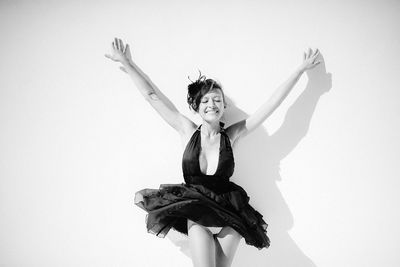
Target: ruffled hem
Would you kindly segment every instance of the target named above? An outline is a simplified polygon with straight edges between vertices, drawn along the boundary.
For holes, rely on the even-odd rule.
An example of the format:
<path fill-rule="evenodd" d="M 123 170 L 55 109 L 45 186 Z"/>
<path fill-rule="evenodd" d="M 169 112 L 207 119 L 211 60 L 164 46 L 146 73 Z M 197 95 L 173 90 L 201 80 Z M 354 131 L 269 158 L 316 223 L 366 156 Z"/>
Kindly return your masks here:
<path fill-rule="evenodd" d="M 217 227 L 230 226 L 238 232 L 245 240 L 246 244 L 256 247 L 260 249 L 269 247 L 270 241 L 267 235 L 267 230 L 268 224 L 263 220 L 263 216 L 249 204 L 249 198 L 245 190 L 241 187 L 233 182 L 229 182 L 229 186 L 225 192 L 217 193 L 202 185 L 192 184 L 161 184 L 159 189 L 144 189 L 136 192 L 134 202 L 138 206 L 147 212 L 146 216 L 146 220 L 147 231 L 159 237 L 164 237 L 169 231 L 172 228 L 181 233 L 187 235 L 187 218 L 205 226 L 215 226 Z"/>

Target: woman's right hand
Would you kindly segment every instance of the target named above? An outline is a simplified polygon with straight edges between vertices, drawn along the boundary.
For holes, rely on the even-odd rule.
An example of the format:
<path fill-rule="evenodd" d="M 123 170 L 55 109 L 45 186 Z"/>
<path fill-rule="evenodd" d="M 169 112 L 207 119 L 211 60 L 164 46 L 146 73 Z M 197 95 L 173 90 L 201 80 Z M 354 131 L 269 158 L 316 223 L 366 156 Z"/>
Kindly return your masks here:
<path fill-rule="evenodd" d="M 119 62 L 124 65 L 129 64 L 132 60 L 130 51 L 129 46 L 127 43 L 125 47 L 121 39 L 119 39 L 115 38 L 111 45 L 111 54 L 105 54 L 105 58 L 106 57 L 116 62 Z"/>

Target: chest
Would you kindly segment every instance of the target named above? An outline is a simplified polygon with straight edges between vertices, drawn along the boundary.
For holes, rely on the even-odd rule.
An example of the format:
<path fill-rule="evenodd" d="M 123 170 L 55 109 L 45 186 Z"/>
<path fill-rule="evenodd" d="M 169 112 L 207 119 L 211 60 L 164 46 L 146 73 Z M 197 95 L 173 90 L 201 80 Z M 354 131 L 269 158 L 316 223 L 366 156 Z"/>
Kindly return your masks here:
<path fill-rule="evenodd" d="M 207 139 L 207 137 L 200 138 L 200 131 L 195 131 L 185 147 L 182 159 L 182 170 L 185 177 L 190 176 L 197 176 L 202 174 L 209 176 L 218 176 L 228 178 L 233 174 L 234 168 L 234 158 L 232 148 L 230 144 L 230 140 L 228 136 L 224 134 L 220 134 L 215 138 Z"/>
<path fill-rule="evenodd" d="M 202 135 L 199 141 L 200 141 L 201 144 L 199 152 L 199 161 L 200 169 L 202 173 L 210 175 L 215 173 L 218 167 L 220 155 L 221 143 L 221 136 L 219 133 L 219 135 L 213 138 L 208 138 Z"/>

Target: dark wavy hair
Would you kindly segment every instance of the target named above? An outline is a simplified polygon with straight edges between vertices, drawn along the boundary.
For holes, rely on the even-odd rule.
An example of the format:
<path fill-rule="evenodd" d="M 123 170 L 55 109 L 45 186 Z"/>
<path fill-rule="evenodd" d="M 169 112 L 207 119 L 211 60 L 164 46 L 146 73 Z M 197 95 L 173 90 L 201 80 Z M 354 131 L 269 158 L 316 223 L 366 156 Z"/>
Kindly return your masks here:
<path fill-rule="evenodd" d="M 195 111 L 198 112 L 200 102 L 202 97 L 209 92 L 216 89 L 220 89 L 222 93 L 223 97 L 224 104 L 226 105 L 224 94 L 224 93 L 220 84 L 214 80 L 212 79 L 207 78 L 199 72 L 199 76 L 197 80 L 193 81 L 188 77 L 191 82 L 188 86 L 187 103 L 188 103 L 190 108 L 191 108 Z"/>

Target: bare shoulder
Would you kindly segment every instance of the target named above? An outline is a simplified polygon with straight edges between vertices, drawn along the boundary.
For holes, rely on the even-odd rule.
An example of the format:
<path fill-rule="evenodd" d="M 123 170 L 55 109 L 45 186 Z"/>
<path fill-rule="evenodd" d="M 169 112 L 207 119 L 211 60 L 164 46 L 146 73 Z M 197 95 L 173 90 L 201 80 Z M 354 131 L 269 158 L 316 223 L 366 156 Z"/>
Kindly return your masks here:
<path fill-rule="evenodd" d="M 225 129 L 225 131 L 230 139 L 232 146 L 234 146 L 239 138 L 246 130 L 246 119 L 239 121 L 229 126 Z"/>
<path fill-rule="evenodd" d="M 198 126 L 192 121 L 189 119 L 185 117 L 184 117 L 183 121 L 182 119 L 181 129 L 178 133 L 180 134 L 181 142 L 184 149 L 193 134 L 197 129 Z"/>

